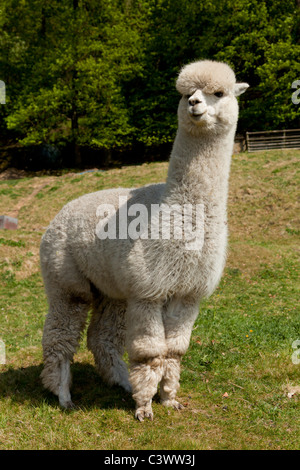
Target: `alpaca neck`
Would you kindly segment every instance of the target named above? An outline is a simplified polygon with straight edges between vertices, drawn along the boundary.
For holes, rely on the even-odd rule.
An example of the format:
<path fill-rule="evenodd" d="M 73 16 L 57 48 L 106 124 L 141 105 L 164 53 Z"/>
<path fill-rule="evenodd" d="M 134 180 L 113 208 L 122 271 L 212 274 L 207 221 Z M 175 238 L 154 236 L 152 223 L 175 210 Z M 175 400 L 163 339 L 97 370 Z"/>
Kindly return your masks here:
<path fill-rule="evenodd" d="M 187 203 L 194 204 L 202 204 L 207 205 L 211 203 L 226 207 L 227 194 L 228 190 L 228 182 L 235 129 L 232 129 L 230 135 L 220 136 L 193 136 L 184 129 L 179 128 L 174 143 L 171 155 L 165 192 L 163 198 L 163 202 L 167 204 L 183 204 Z"/>

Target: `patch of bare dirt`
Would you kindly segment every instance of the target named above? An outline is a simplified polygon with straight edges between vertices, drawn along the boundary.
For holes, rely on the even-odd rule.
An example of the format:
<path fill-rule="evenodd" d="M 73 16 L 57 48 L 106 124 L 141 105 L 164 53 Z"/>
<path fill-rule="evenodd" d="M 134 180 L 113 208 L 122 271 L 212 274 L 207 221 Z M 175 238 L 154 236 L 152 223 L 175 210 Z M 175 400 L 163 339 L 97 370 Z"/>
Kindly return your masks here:
<path fill-rule="evenodd" d="M 19 211 L 25 206 L 28 206 L 31 201 L 39 191 L 41 191 L 49 182 L 52 178 L 43 179 L 43 180 L 42 184 L 38 177 L 35 182 L 33 179 L 32 186 L 33 190 L 31 193 L 20 199 L 16 205 L 13 210 L 8 210 L 5 215 L 16 218 L 18 218 Z"/>

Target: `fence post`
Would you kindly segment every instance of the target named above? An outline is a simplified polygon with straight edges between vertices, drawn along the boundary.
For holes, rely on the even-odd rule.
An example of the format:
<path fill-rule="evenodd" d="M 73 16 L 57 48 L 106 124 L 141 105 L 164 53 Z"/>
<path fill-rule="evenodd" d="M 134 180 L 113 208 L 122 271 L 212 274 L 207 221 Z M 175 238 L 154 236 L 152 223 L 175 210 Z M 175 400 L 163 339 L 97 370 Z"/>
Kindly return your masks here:
<path fill-rule="evenodd" d="M 250 133 L 246 132 L 246 143 L 247 149 L 249 152 L 249 134 Z"/>

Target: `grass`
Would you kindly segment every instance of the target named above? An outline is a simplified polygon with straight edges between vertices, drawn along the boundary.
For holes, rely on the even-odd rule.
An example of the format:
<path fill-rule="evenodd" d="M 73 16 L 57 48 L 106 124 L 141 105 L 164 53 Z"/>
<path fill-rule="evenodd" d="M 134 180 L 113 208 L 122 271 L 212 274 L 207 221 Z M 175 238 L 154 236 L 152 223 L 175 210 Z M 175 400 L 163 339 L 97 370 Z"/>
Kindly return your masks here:
<path fill-rule="evenodd" d="M 0 214 L 17 216 L 20 224 L 17 231 L 2 230 L 0 241 L 0 319 L 0 336 L 6 347 L 6 364 L 0 365 L 0 449 L 163 449 L 167 450 L 230 449 L 299 449 L 299 390 L 300 364 L 293 364 L 293 341 L 300 339 L 298 266 L 299 232 L 297 191 L 299 183 L 297 176 L 300 151 L 290 150 L 238 154 L 233 157 L 228 208 L 230 233 L 228 261 L 220 286 L 210 299 L 201 304 L 199 317 L 194 327 L 189 349 L 183 360 L 179 398 L 186 408 L 179 412 L 163 408 L 155 396 L 153 407 L 155 416 L 153 422 L 138 423 L 134 418 L 134 403 L 131 397 L 118 387 L 108 388 L 94 370 L 92 355 L 87 351 L 84 337 L 73 366 L 73 399 L 79 408 L 69 412 L 60 409 L 54 396 L 42 388 L 39 376 L 42 369 L 41 337 L 47 305 L 40 274 L 38 253 L 40 238 L 49 222 L 65 203 L 84 193 L 110 187 L 137 186 L 166 179 L 167 163 L 157 163 L 91 173 L 36 177 L 0 182 Z"/>

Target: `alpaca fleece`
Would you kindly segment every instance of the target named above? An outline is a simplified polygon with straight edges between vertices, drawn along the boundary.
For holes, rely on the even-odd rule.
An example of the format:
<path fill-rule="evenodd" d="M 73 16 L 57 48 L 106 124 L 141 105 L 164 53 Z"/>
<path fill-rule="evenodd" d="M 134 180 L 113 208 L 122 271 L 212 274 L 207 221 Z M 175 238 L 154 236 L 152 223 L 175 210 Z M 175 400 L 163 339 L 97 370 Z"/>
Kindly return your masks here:
<path fill-rule="evenodd" d="M 67 204 L 51 223 L 42 239 L 40 253 L 42 273 L 49 304 L 49 311 L 45 322 L 43 338 L 44 366 L 42 377 L 43 384 L 58 396 L 61 407 L 73 407 L 70 391 L 71 381 L 70 363 L 77 348 L 81 333 L 85 325 L 88 311 L 92 308 L 92 317 L 88 330 L 88 346 L 93 352 L 97 369 L 107 383 L 120 385 L 127 391 L 131 391 L 136 404 L 135 416 L 140 420 L 153 418 L 151 403 L 160 383 L 160 402 L 176 409 L 183 408 L 175 397 L 179 386 L 181 358 L 188 348 L 193 325 L 198 314 L 200 300 L 210 295 L 218 285 L 225 264 L 227 237 L 227 217 L 226 213 L 229 171 L 238 114 L 237 96 L 246 90 L 248 84 L 236 82 L 234 73 L 227 64 L 210 61 L 201 61 L 186 65 L 179 74 L 176 85 L 181 97 L 178 109 L 178 129 L 172 150 L 166 183 L 149 185 L 136 189 L 121 188 L 101 191 L 85 195 Z M 185 203 L 203 208 L 202 232 L 204 241 L 198 249 L 187 250 L 184 239 L 178 239 L 171 233 L 170 239 L 150 239 L 150 222 L 148 237 L 121 237 L 100 239 L 97 235 L 99 216 L 98 208 L 106 204 L 115 207 L 115 217 L 121 214 L 124 207 L 119 207 L 120 196 L 127 199 L 127 211 L 139 204 L 150 213 L 153 204 L 160 205 L 163 214 L 165 207 L 175 207 L 181 216 Z M 129 359 L 129 370 L 121 358 L 126 349 Z M 129 215 L 128 223 L 133 219 Z"/>

